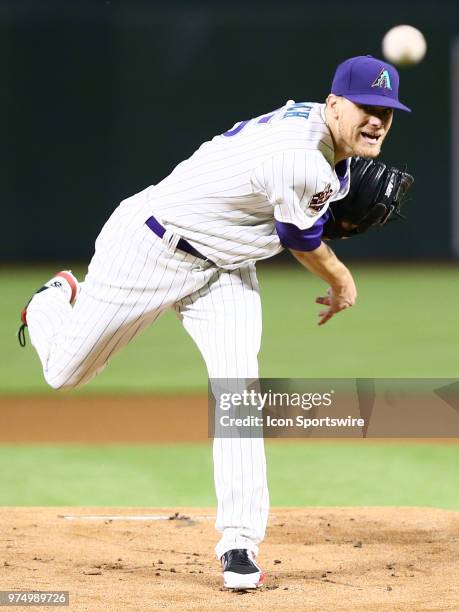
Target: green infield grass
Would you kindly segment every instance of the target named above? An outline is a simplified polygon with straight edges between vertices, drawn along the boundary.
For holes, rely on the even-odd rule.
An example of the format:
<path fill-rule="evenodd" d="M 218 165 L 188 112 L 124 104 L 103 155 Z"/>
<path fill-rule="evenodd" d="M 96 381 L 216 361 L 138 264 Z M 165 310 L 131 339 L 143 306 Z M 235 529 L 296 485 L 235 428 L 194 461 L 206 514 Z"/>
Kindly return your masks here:
<path fill-rule="evenodd" d="M 179 444 L 143 446 L 122 445 L 100 446 L 53 445 L 0 445 L 0 506 L 168 506 L 214 506 L 214 501 L 211 448 L 209 444 Z M 425 506 L 459 510 L 459 489 L 456 484 L 459 465 L 459 445 L 444 444 L 366 443 L 267 443 L 268 472 L 272 506 L 351 506 L 380 505 Z"/>
<path fill-rule="evenodd" d="M 319 378 L 348 377 L 396 377 L 457 378 L 459 373 L 457 354 L 459 335 L 457 308 L 459 301 L 459 285 L 455 266 L 405 265 L 352 266 L 359 291 L 358 304 L 353 308 L 338 315 L 323 327 L 316 326 L 318 307 L 314 302 L 315 296 L 325 293 L 326 285 L 308 273 L 292 260 L 291 265 L 281 266 L 262 264 L 258 267 L 263 307 L 263 339 L 260 357 L 261 375 L 265 377 Z M 206 372 L 201 356 L 173 313 L 168 313 L 114 358 L 107 369 L 79 393 L 103 392 L 194 391 L 206 388 Z M 43 381 L 38 360 L 30 345 L 23 349 L 18 346 L 15 333 L 21 308 L 31 294 L 57 267 L 53 265 L 47 267 L 2 269 L 0 273 L 2 296 L 0 307 L 0 358 L 3 366 L 0 372 L 0 393 L 7 394 L 52 392 Z M 74 270 L 81 279 L 85 272 L 76 266 Z"/>

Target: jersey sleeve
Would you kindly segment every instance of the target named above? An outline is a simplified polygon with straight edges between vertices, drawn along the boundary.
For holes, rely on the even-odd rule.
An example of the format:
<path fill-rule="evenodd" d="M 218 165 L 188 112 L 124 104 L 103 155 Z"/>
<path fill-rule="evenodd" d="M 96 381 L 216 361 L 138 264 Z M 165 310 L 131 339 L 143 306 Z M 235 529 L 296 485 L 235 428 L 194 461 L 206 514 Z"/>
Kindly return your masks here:
<path fill-rule="evenodd" d="M 330 211 L 328 209 L 310 228 L 301 230 L 296 226 L 292 224 L 276 221 L 276 231 L 282 246 L 286 248 L 305 252 L 314 250 L 319 247 L 322 241 L 323 228 L 330 215 Z"/>
<path fill-rule="evenodd" d="M 253 171 L 251 179 L 254 191 L 265 195 L 274 208 L 274 215 L 276 222 L 292 224 L 301 230 L 311 228 L 326 211 L 332 194 L 333 175 L 330 165 L 319 151 L 291 150 L 278 153 L 266 159 Z"/>

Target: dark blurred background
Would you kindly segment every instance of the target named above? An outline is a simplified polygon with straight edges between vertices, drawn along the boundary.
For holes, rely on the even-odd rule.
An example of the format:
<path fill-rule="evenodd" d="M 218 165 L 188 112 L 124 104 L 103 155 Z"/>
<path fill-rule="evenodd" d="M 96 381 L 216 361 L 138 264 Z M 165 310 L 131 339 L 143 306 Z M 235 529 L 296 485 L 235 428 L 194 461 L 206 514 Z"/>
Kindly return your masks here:
<path fill-rule="evenodd" d="M 393 2 L 375 3 L 339 0 L 259 2 L 103 1 L 38 1 L 0 0 L 0 47 L 2 71 L 1 103 L 3 160 L 1 171 L 3 232 L 0 247 L 1 262 L 88 259 L 102 224 L 120 200 L 163 178 L 180 161 L 191 154 L 202 142 L 231 127 L 237 121 L 268 112 L 292 98 L 298 101 L 322 101 L 326 97 L 336 64 L 350 56 L 369 53 L 381 58 L 381 39 L 388 29 L 403 22 L 418 27 L 427 38 L 428 52 L 421 65 L 401 70 L 401 100 L 414 109 L 412 114 L 399 112 L 380 159 L 400 166 L 406 162 L 417 179 L 406 209 L 410 221 L 394 224 L 387 233 L 375 230 L 366 236 L 337 245 L 337 252 L 356 259 L 448 259 L 453 257 L 451 229 L 451 43 L 459 33 L 459 2 Z"/>

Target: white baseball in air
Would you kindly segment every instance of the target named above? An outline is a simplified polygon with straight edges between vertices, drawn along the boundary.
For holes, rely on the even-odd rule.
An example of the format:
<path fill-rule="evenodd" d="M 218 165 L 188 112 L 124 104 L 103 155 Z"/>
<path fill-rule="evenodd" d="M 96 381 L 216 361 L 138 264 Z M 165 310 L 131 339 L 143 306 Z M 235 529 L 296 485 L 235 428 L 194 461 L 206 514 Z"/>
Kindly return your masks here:
<path fill-rule="evenodd" d="M 400 66 L 404 66 L 416 64 L 422 60 L 426 52 L 427 46 L 426 41 L 422 33 L 415 27 L 408 25 L 398 25 L 389 30 L 385 35 L 382 42 L 382 48 L 385 58 L 392 63 Z"/>

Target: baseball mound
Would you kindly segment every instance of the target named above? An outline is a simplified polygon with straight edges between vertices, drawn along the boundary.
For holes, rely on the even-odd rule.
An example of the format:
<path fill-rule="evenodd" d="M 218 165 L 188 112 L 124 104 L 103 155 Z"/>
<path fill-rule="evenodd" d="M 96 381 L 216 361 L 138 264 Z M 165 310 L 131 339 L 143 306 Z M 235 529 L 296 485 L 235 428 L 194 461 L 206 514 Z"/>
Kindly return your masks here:
<path fill-rule="evenodd" d="M 268 531 L 258 559 L 266 574 L 265 586 L 255 592 L 232 592 L 223 590 L 219 565 L 212 555 L 216 537 L 213 525 L 215 510 L 191 508 L 0 508 L 0 533 L 3 554 L 1 560 L 1 590 L 69 590 L 71 610 L 225 610 L 232 609 L 265 610 L 270 609 L 297 610 L 459 610 L 459 513 L 434 508 L 273 508 Z"/>

